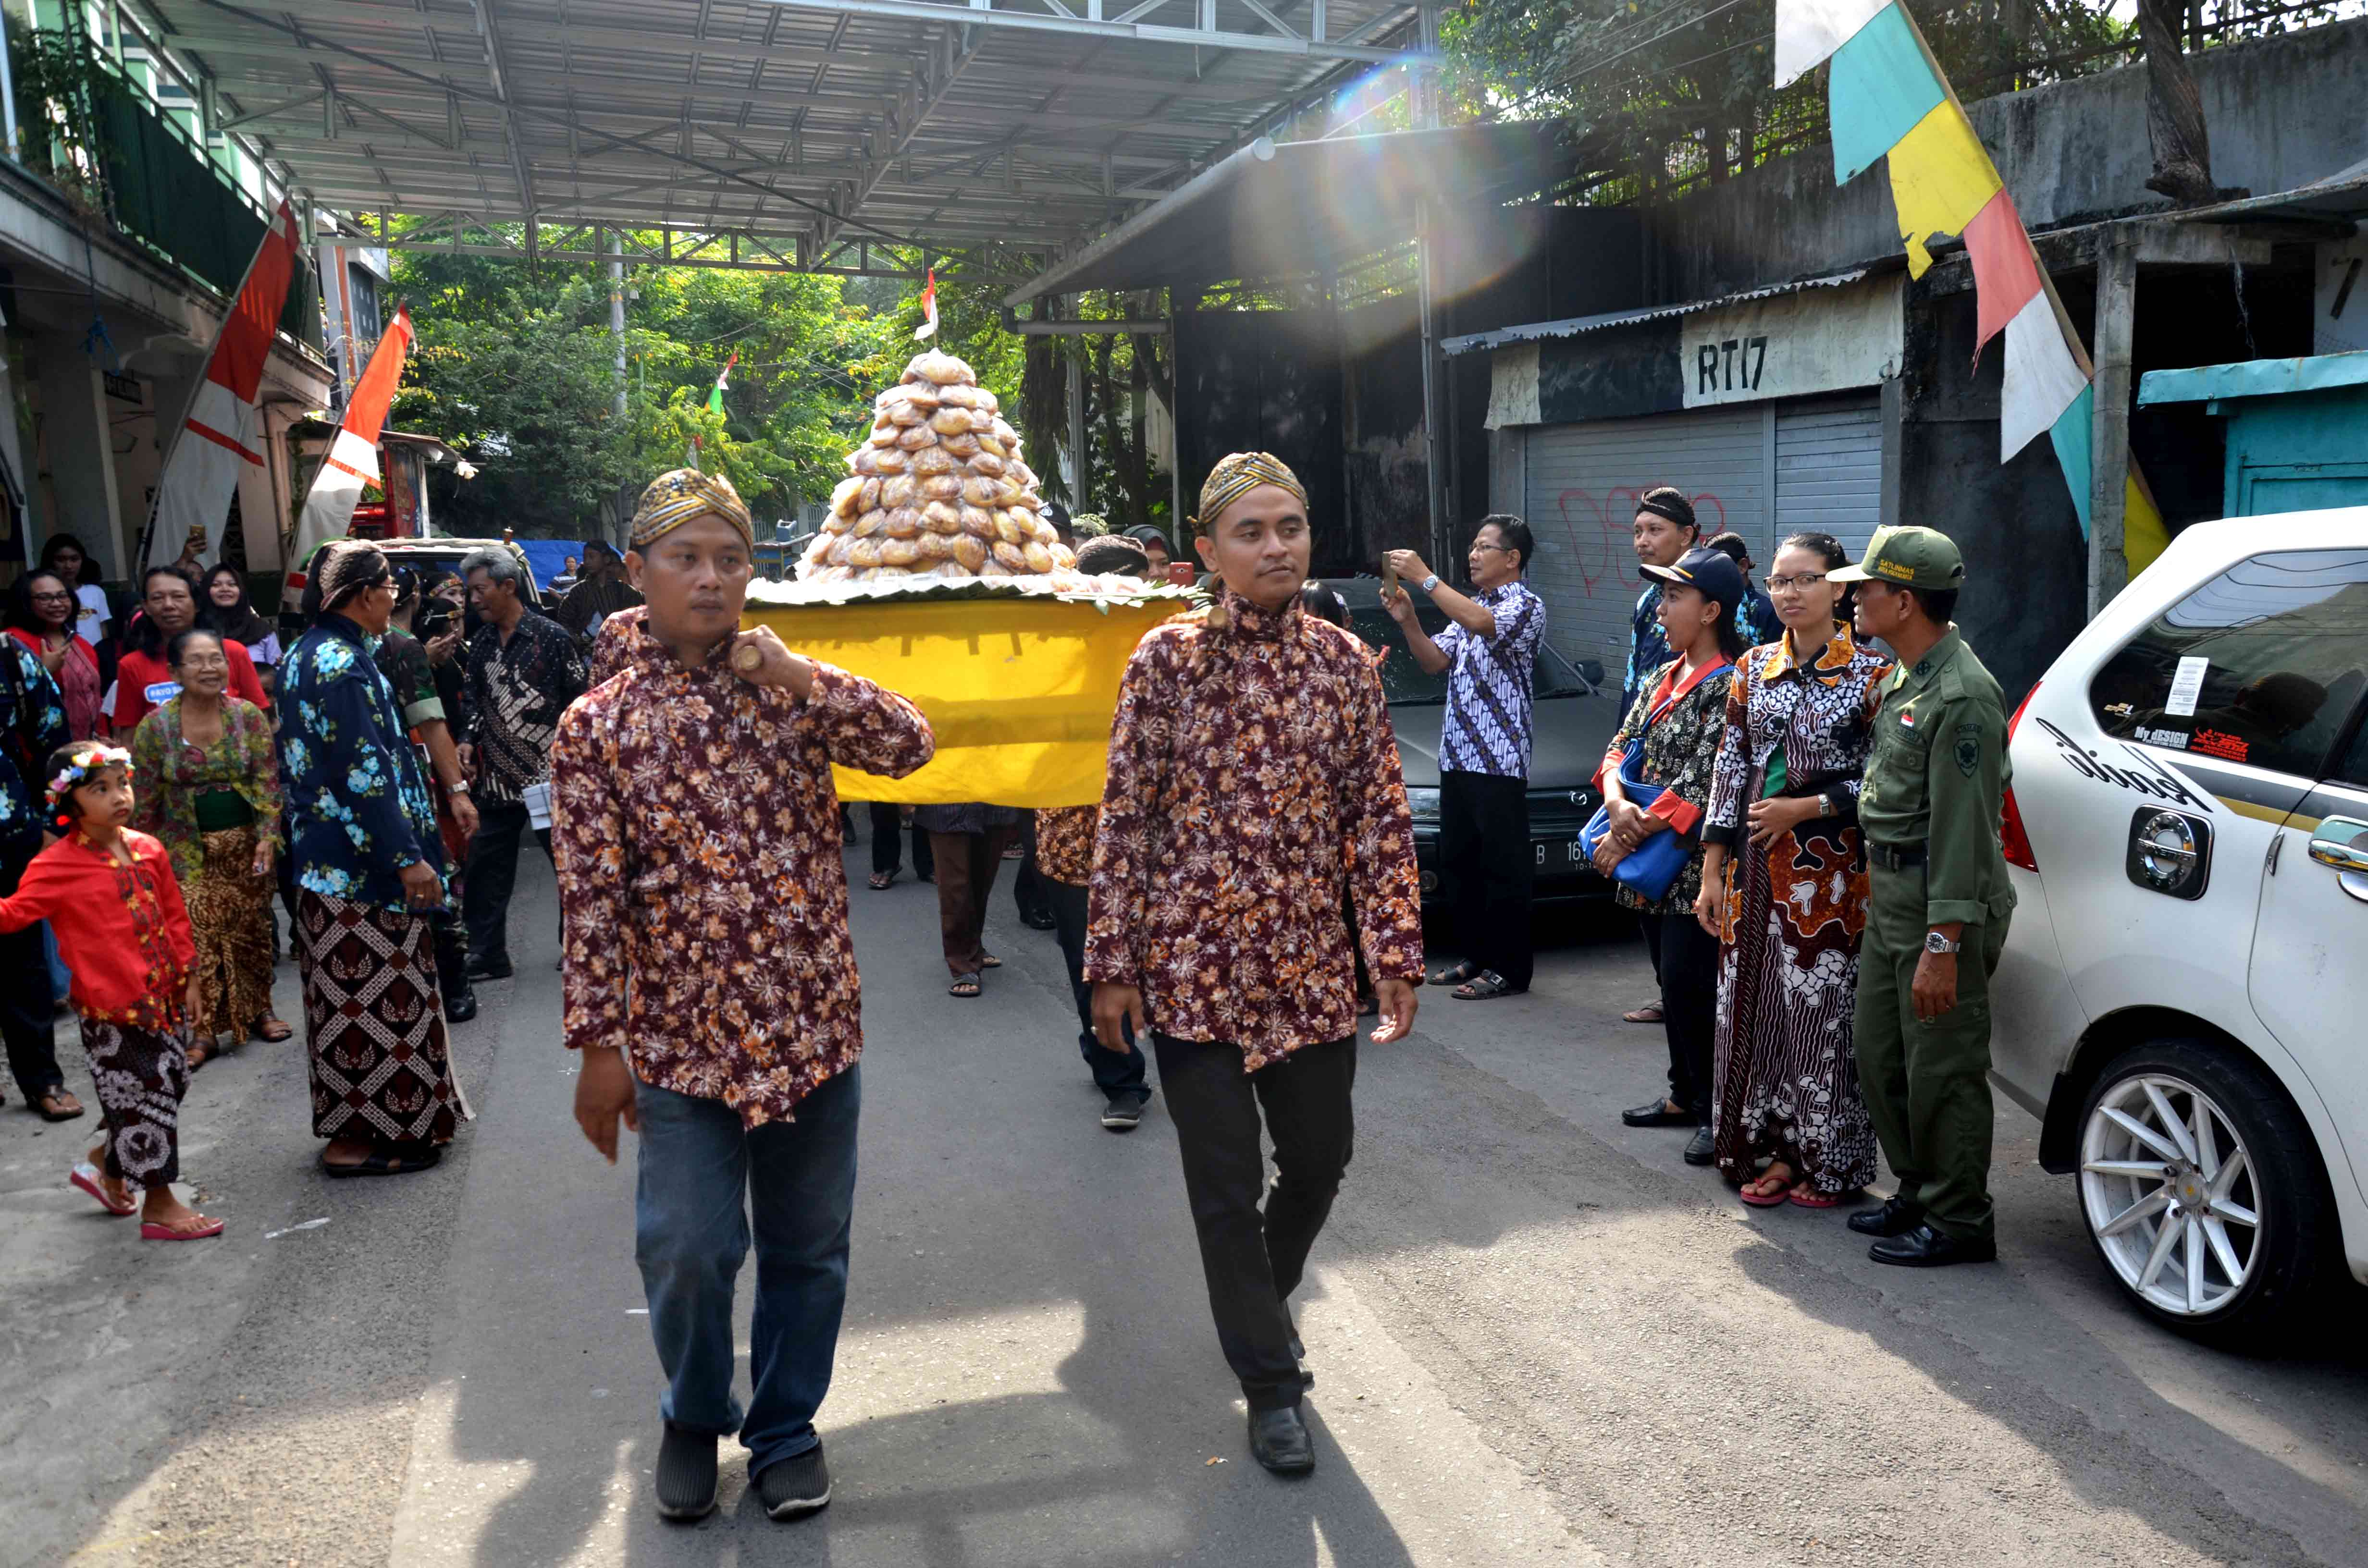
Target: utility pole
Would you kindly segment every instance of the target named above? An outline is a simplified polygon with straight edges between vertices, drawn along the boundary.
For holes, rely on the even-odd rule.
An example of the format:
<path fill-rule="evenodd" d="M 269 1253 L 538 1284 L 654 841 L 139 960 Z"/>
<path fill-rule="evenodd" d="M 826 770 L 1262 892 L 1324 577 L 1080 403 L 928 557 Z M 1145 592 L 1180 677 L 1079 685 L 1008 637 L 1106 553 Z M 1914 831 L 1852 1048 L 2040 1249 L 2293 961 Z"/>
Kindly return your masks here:
<path fill-rule="evenodd" d="M 609 284 L 609 324 L 612 339 L 615 375 L 614 413 L 621 420 L 628 411 L 627 386 L 627 355 L 625 340 L 625 306 L 624 276 L 620 244 L 617 231 L 610 229 L 607 234 L 608 268 Z"/>
<path fill-rule="evenodd" d="M 612 228 L 606 232 L 609 291 L 609 326 L 612 341 L 615 385 L 612 412 L 620 424 L 628 417 L 628 361 L 625 333 L 625 284 L 619 232 Z M 623 543 L 626 532 L 623 519 L 631 506 L 622 492 L 602 506 L 604 514 L 615 513 L 615 542 Z"/>

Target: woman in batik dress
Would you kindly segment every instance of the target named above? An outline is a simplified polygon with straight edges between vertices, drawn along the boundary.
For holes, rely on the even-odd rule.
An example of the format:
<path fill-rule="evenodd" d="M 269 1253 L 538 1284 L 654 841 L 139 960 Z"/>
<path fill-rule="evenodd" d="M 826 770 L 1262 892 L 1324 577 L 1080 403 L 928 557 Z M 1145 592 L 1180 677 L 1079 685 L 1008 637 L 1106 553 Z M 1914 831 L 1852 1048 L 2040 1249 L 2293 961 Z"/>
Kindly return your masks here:
<path fill-rule="evenodd" d="M 191 1050 L 190 1068 L 201 1066 L 222 1031 L 279 1042 L 293 1031 L 272 1012 L 273 936 L 269 903 L 280 812 L 280 795 L 271 725 L 263 710 L 227 694 L 228 666 L 219 633 L 193 627 L 169 642 L 166 661 L 182 690 L 140 721 L 131 748 L 139 787 L 133 825 L 165 844 L 183 890 L 192 927 L 210 1031 Z"/>
<path fill-rule="evenodd" d="M 1696 915 L 1722 941 L 1713 1078 L 1713 1160 L 1750 1205 L 1832 1208 L 1875 1176 L 1877 1146 L 1861 1095 L 1851 1037 L 1858 956 L 1866 914 L 1869 881 L 1855 808 L 1871 738 L 1866 716 L 1889 661 L 1852 642 L 1841 586 L 1827 579 L 1848 557 L 1830 535 L 1796 534 L 1774 556 L 1767 585 L 1785 631 L 1778 642 L 1750 650 L 1732 680 L 1706 825 L 1704 875 Z"/>
<path fill-rule="evenodd" d="M 404 1175 L 434 1165 L 467 1109 L 450 1065 L 428 916 L 448 903 L 446 873 L 434 808 L 393 693 L 370 655 L 368 640 L 385 633 L 396 593 L 384 554 L 359 541 L 335 543 L 321 556 L 305 597 L 318 618 L 281 661 L 279 739 L 298 897 L 296 946 L 302 971 L 314 1134 L 330 1141 L 321 1162 L 330 1176 Z"/>

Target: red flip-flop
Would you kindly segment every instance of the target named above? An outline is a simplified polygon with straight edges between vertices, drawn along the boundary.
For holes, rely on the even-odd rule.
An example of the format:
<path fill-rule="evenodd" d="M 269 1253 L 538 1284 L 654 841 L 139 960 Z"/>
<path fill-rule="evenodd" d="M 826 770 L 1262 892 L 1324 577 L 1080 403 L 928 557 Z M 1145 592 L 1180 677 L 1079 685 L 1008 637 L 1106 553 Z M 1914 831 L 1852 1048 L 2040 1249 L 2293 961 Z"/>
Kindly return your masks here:
<path fill-rule="evenodd" d="M 127 1195 L 120 1207 L 108 1194 L 99 1172 L 96 1166 L 85 1161 L 77 1163 L 70 1172 L 70 1184 L 92 1198 L 113 1217 L 124 1217 L 133 1213 L 140 1205 Z"/>
<path fill-rule="evenodd" d="M 217 1218 L 205 1218 L 205 1224 L 195 1230 L 177 1230 L 160 1222 L 143 1221 L 141 1227 L 141 1238 L 144 1240 L 165 1241 L 191 1241 L 221 1235 L 224 1228 L 224 1221 Z"/>
<path fill-rule="evenodd" d="M 1855 1200 L 1861 1193 L 1827 1193 L 1812 1188 L 1805 1197 L 1797 1187 L 1787 1193 L 1787 1200 L 1793 1205 L 1815 1210 L 1824 1210 L 1837 1207 L 1848 1200 Z"/>

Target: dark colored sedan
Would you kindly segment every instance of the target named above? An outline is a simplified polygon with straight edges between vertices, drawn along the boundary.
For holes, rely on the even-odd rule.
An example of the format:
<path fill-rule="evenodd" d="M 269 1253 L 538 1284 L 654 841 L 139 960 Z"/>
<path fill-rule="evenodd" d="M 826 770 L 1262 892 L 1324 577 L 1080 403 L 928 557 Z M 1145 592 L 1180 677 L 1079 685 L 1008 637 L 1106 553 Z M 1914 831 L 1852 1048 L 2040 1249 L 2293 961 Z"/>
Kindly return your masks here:
<path fill-rule="evenodd" d="M 1611 886 L 1577 851 L 1578 832 L 1602 801 L 1590 781 L 1620 722 L 1616 690 L 1602 691 L 1600 666 L 1577 667 L 1543 642 L 1536 656 L 1534 739 L 1528 800 L 1538 900 L 1609 897 Z M 1379 669 L 1389 704 L 1412 811 L 1424 897 L 1438 892 L 1440 742 L 1445 710 L 1447 676 L 1426 674 L 1415 662 L 1395 622 L 1380 605 L 1380 583 L 1372 577 L 1326 580 L 1348 605 L 1352 630 L 1368 643 L 1392 651 Z M 1433 635 L 1448 624 L 1443 614 L 1417 596 L 1417 619 Z"/>

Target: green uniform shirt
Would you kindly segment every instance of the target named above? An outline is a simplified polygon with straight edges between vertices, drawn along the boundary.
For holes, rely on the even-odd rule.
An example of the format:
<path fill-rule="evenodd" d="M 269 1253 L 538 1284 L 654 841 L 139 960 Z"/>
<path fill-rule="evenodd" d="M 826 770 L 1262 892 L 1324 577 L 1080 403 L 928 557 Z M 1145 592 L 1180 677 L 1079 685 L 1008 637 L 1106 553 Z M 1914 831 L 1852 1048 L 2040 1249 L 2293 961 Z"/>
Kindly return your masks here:
<path fill-rule="evenodd" d="M 1860 824 L 1870 842 L 1895 847 L 1926 847 L 1927 926 L 1953 923 L 1981 925 L 2013 909 L 2015 901 L 1998 841 L 2003 795 L 2010 776 L 2000 688 L 1953 626 L 1915 665 L 1898 665 L 1876 686 L 1873 743 L 1858 808 Z"/>

